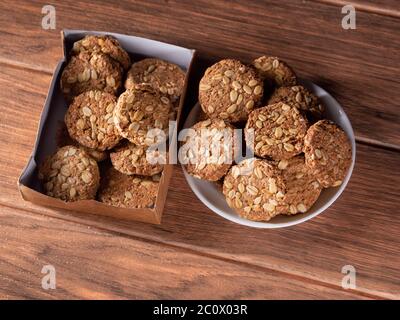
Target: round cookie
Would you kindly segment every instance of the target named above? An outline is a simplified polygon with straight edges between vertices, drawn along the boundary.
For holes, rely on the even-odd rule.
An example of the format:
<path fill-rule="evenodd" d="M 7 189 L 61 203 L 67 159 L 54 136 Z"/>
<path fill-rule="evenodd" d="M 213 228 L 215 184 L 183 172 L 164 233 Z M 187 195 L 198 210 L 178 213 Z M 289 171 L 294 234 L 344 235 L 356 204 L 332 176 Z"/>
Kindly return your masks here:
<path fill-rule="evenodd" d="M 167 153 L 156 150 L 150 151 L 147 147 L 135 145 L 129 142 L 125 142 L 110 153 L 111 162 L 115 169 L 116 169 L 122 173 L 130 175 L 134 174 L 137 175 L 152 176 L 161 172 L 167 162 Z M 150 163 L 153 158 L 155 163 Z"/>
<path fill-rule="evenodd" d="M 232 167 L 224 179 L 223 190 L 228 205 L 236 211 L 241 217 L 255 221 L 267 221 L 279 214 L 282 210 L 282 200 L 286 191 L 286 187 L 280 171 L 271 163 L 266 160 L 253 158 L 247 159 Z"/>
<path fill-rule="evenodd" d="M 125 84 L 125 89 L 130 89 L 136 85 L 143 83 L 149 85 L 154 89 L 169 97 L 169 99 L 173 102 L 177 101 L 182 94 L 185 80 L 185 72 L 178 66 L 172 63 L 158 59 L 152 58 L 148 58 L 133 64 L 128 72 Z"/>
<path fill-rule="evenodd" d="M 209 119 L 196 123 L 191 129 L 195 130 L 195 134 L 188 137 L 185 144 L 185 154 L 183 154 L 185 166 L 188 173 L 197 178 L 212 181 L 218 181 L 227 173 L 234 160 L 236 143 L 235 140 L 234 128 L 220 119 Z M 202 139 L 207 138 L 203 144 Z"/>
<path fill-rule="evenodd" d="M 64 144 L 61 146 L 70 145 L 83 149 L 90 157 L 92 157 L 96 162 L 100 162 L 106 160 L 108 157 L 108 153 L 105 151 L 100 151 L 86 147 L 80 144 L 79 143 L 68 136 L 68 138 Z"/>
<path fill-rule="evenodd" d="M 61 127 L 59 132 L 57 134 L 57 146 L 60 147 L 71 145 L 82 149 L 91 157 L 96 161 L 99 162 L 103 161 L 108 158 L 108 153 L 104 151 L 100 151 L 86 147 L 81 145 L 70 137 L 67 129 L 65 123 L 63 123 L 62 127 Z"/>
<path fill-rule="evenodd" d="M 163 96 L 156 92 L 148 86 L 140 86 L 133 89 L 128 89 L 119 97 L 115 113 L 114 121 L 121 135 L 136 145 L 148 146 L 154 144 L 160 137 L 148 135 L 148 131 L 152 129 L 158 129 L 163 130 L 167 137 L 168 132 L 169 116 L 172 106 L 170 101 L 167 97 Z"/>
<path fill-rule="evenodd" d="M 154 207 L 158 191 L 160 175 L 156 175 L 152 177 L 132 176 L 126 175 L 121 173 L 112 167 L 110 167 L 102 177 L 101 184 L 98 194 L 98 199 L 102 202 L 115 207 L 132 208 L 150 208 Z"/>
<path fill-rule="evenodd" d="M 278 103 L 254 110 L 249 116 L 245 129 L 245 136 L 247 145 L 252 149 L 257 156 L 262 157 L 269 157 L 275 160 L 288 159 L 302 152 L 303 146 L 303 140 L 308 128 L 308 123 L 306 119 L 297 108 L 287 104 L 279 102 Z M 254 129 L 254 144 L 251 138 L 251 130 L 248 129 Z"/>
<path fill-rule="evenodd" d="M 89 199 L 94 199 L 99 185 L 100 178 L 99 169 L 97 163 L 91 158 L 82 149 L 72 146 L 64 146 L 51 156 L 46 159 L 39 169 L 39 178 L 42 180 L 45 191 L 47 195 L 67 201 L 73 201 Z"/>
<path fill-rule="evenodd" d="M 101 53 L 105 54 L 109 56 L 116 61 L 126 70 L 130 67 L 131 62 L 128 54 L 121 46 L 117 39 L 113 37 L 108 35 L 104 36 L 87 35 L 82 39 L 74 43 L 72 50 L 72 54 L 78 54 L 81 52 L 86 51 L 90 53 Z"/>
<path fill-rule="evenodd" d="M 297 79 L 296 75 L 292 69 L 283 61 L 276 57 L 261 56 L 253 61 L 252 65 L 256 68 L 259 74 L 269 87 L 292 86 L 297 83 Z"/>
<path fill-rule="evenodd" d="M 304 149 L 306 165 L 313 173 L 319 182 L 324 188 L 331 187 L 338 187 L 343 181 L 351 164 L 352 154 L 351 144 L 345 132 L 335 124 L 328 120 L 320 120 L 309 128 L 305 137 L 304 144 Z"/>
<path fill-rule="evenodd" d="M 62 73 L 60 83 L 62 91 L 67 99 L 69 100 L 83 92 L 96 89 L 115 94 L 120 87 L 122 78 L 122 71 L 120 65 L 113 60 L 108 56 L 104 54 L 99 54 L 95 53 L 91 54 L 85 51 L 76 56 L 72 56 Z"/>
<path fill-rule="evenodd" d="M 300 110 L 305 112 L 310 120 L 317 120 L 321 119 L 324 108 L 319 98 L 312 93 L 304 87 L 300 85 L 295 86 L 287 87 L 280 87 L 275 90 L 269 100 L 267 104 L 274 104 L 279 102 L 283 102 L 294 106 Z"/>
<path fill-rule="evenodd" d="M 282 160 L 277 164 L 278 168 L 282 170 L 282 175 L 286 185 L 287 191 L 283 199 L 284 205 L 282 208 L 281 213 L 287 215 L 293 215 L 299 213 L 303 213 L 309 210 L 318 198 L 321 192 L 322 188 L 305 163 L 305 159 L 303 155 L 300 155 L 288 160 Z"/>
<path fill-rule="evenodd" d="M 69 107 L 65 116 L 65 122 L 69 135 L 80 144 L 86 147 L 100 151 L 104 151 L 113 148 L 120 141 L 121 137 L 115 126 L 114 121 L 113 113 L 116 106 L 116 97 L 108 93 L 96 90 L 91 90 L 85 92 L 74 98 L 73 102 Z"/>
<path fill-rule="evenodd" d="M 204 112 L 211 118 L 220 118 L 233 123 L 247 120 L 248 115 L 260 102 L 263 96 L 263 83 L 253 68 L 249 67 L 234 59 L 226 59 L 220 61 L 207 69 L 199 85 L 199 102 Z"/>
<path fill-rule="evenodd" d="M 81 145 L 75 141 L 74 142 L 72 145 L 82 148 L 85 152 L 97 162 L 101 162 L 107 159 L 108 157 L 108 153 L 105 151 L 100 151 L 86 147 Z"/>

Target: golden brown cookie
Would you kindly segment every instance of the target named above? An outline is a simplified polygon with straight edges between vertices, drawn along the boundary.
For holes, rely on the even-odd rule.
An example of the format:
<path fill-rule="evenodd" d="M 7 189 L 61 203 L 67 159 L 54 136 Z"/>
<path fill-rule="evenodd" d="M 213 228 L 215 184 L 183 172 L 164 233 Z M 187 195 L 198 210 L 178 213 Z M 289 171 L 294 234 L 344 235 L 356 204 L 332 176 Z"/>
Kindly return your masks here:
<path fill-rule="evenodd" d="M 76 141 L 71 138 L 68 133 L 68 131 L 64 123 L 63 122 L 63 126 L 62 126 L 57 138 L 57 144 L 60 148 L 67 145 L 71 145 L 82 149 L 91 157 L 96 161 L 99 162 L 103 161 L 108 158 L 108 153 L 104 151 L 100 151 L 86 147 L 81 145 Z"/>
<path fill-rule="evenodd" d="M 223 190 L 228 205 L 232 208 L 242 217 L 250 220 L 259 221 L 267 221 L 279 214 L 282 210 L 283 203 L 282 201 L 286 191 L 286 186 L 281 174 L 281 171 L 277 169 L 275 165 L 265 160 L 253 158 L 247 159 L 232 167 L 224 179 Z"/>
<path fill-rule="evenodd" d="M 134 174 L 137 175 L 152 176 L 161 172 L 167 162 L 167 152 L 163 152 L 156 150 L 150 150 L 144 146 L 138 146 L 126 141 L 112 151 L 110 156 L 113 167 L 122 173 L 130 175 Z"/>
<path fill-rule="evenodd" d="M 273 104 L 281 102 L 294 106 L 300 110 L 306 113 L 308 119 L 313 120 L 317 120 L 321 119 L 324 108 L 319 98 L 312 93 L 303 86 L 297 85 L 298 86 L 284 87 L 280 87 L 275 90 L 269 100 L 267 104 Z"/>
<path fill-rule="evenodd" d="M 73 102 L 69 107 L 65 116 L 65 122 L 69 135 L 80 144 L 92 149 L 103 151 L 111 149 L 120 141 L 121 137 L 115 126 L 113 113 L 116 106 L 116 97 L 108 93 L 96 90 L 91 90 L 85 92 L 74 98 Z"/>
<path fill-rule="evenodd" d="M 191 128 L 195 131 L 186 140 L 184 147 L 185 154 L 183 156 L 185 159 L 185 167 L 188 173 L 197 178 L 212 181 L 220 180 L 228 171 L 234 161 L 235 151 L 234 146 L 236 146 L 234 132 L 234 128 L 220 119 L 208 119 L 197 123 Z"/>
<path fill-rule="evenodd" d="M 304 137 L 307 131 L 308 123 L 306 119 L 299 111 L 296 107 L 281 102 L 254 110 L 249 116 L 245 129 L 245 136 L 247 145 L 252 149 L 257 156 L 264 157 L 269 157 L 275 160 L 288 159 L 302 152 Z M 251 136 L 252 130 L 254 130 L 254 142 L 252 141 Z"/>
<path fill-rule="evenodd" d="M 252 64 L 257 70 L 262 79 L 266 82 L 267 86 L 270 87 L 291 86 L 296 85 L 297 81 L 297 77 L 293 70 L 289 67 L 287 63 L 276 57 L 263 56 L 254 60 Z"/>
<path fill-rule="evenodd" d="M 100 175 L 97 163 L 81 149 L 73 146 L 66 146 L 61 148 L 54 154 L 46 159 L 39 169 L 39 177 L 42 182 L 47 195 L 67 201 L 73 201 L 89 199 L 94 199 L 99 185 Z"/>
<path fill-rule="evenodd" d="M 263 96 L 263 85 L 262 81 L 254 70 L 237 60 L 231 59 L 226 59 L 220 61 L 207 69 L 199 85 L 199 102 L 204 112 L 211 118 L 220 118 L 232 123 L 246 121 L 248 115 L 259 103 Z"/>
<path fill-rule="evenodd" d="M 100 90 L 114 94 L 116 94 L 121 85 L 122 75 L 122 70 L 119 64 L 117 63 L 108 56 L 104 54 L 99 54 L 95 53 L 91 54 L 85 51 L 76 56 L 72 56 L 62 73 L 60 82 L 61 88 L 66 98 L 70 101 L 74 97 L 85 91 L 92 90 Z"/>
<path fill-rule="evenodd" d="M 116 61 L 126 70 L 130 67 L 131 62 L 128 53 L 123 49 L 118 40 L 113 37 L 108 35 L 102 36 L 87 35 L 82 39 L 74 43 L 72 50 L 72 54 L 76 55 L 80 53 L 85 51 L 91 53 L 95 53 L 99 54 L 102 53 L 107 55 Z"/>
<path fill-rule="evenodd" d="M 136 85 L 143 83 L 149 85 L 154 89 L 162 94 L 167 96 L 173 102 L 177 101 L 182 94 L 185 80 L 185 72 L 178 66 L 172 63 L 160 59 L 148 58 L 135 63 L 134 63 L 128 72 L 125 84 L 125 89 L 130 89 Z"/>
<path fill-rule="evenodd" d="M 158 192 L 160 175 L 157 175 L 152 177 L 132 176 L 123 174 L 111 167 L 110 167 L 102 177 L 101 184 L 98 195 L 98 199 L 102 202 L 115 207 L 132 208 L 150 208 L 154 207 Z"/>
<path fill-rule="evenodd" d="M 168 133 L 169 116 L 172 106 L 170 100 L 147 86 L 140 86 L 133 89 L 128 89 L 119 97 L 114 116 L 115 123 L 121 135 L 136 145 L 148 146 L 156 143 L 160 136 L 153 136 L 158 133 L 151 129 L 158 129 L 164 131 L 166 138 Z M 149 134 L 149 130 L 152 130 Z"/>
<path fill-rule="evenodd" d="M 306 164 L 308 167 L 316 177 L 319 182 L 324 188 L 331 187 L 338 187 L 343 181 L 351 164 L 352 154 L 351 144 L 345 132 L 335 124 L 328 120 L 320 120 L 309 128 L 305 137 L 304 149 Z"/>
<path fill-rule="evenodd" d="M 109 155 L 108 154 L 106 151 L 100 151 L 86 147 L 81 145 L 75 141 L 71 139 L 72 142 L 71 145 L 82 148 L 86 153 L 96 161 L 99 162 L 101 162 L 107 159 Z"/>
<path fill-rule="evenodd" d="M 300 155 L 288 160 L 282 160 L 277 164 L 278 168 L 282 170 L 282 176 L 287 188 L 287 191 L 283 199 L 284 204 L 280 210 L 282 214 L 289 215 L 293 215 L 299 213 L 303 213 L 309 210 L 319 197 L 322 188 L 305 163 L 305 159 L 303 155 Z"/>

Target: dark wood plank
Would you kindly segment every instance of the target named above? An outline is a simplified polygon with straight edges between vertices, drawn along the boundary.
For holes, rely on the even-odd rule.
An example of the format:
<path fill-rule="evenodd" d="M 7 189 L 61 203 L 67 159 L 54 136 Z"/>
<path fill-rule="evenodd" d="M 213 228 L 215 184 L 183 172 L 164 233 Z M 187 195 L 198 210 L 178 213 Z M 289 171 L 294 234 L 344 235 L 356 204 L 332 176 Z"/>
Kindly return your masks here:
<path fill-rule="evenodd" d="M 271 0 L 266 2 L 230 1 L 229 5 L 222 1 L 197 1 L 193 2 L 161 1 L 121 1 L 114 3 L 103 1 L 90 2 L 78 1 L 57 3 L 57 30 L 43 30 L 40 25 L 42 2 L 15 2 L 10 0 L 1 2 L 0 33 L 3 45 L 0 49 L 0 60 L 45 71 L 50 73 L 61 55 L 59 33 L 60 28 L 96 29 L 138 35 L 198 49 L 201 57 L 208 62 L 225 57 L 235 57 L 248 62 L 255 57 L 264 54 L 279 55 L 293 65 L 301 77 L 307 78 L 319 84 L 332 93 L 343 106 L 350 117 L 359 140 L 400 148 L 400 118 L 397 110 L 400 104 L 398 71 L 400 67 L 400 61 L 397 57 L 400 50 L 400 19 L 362 11 L 357 13 L 357 30 L 342 30 L 341 25 L 342 14 L 339 7 L 316 2 L 285 1 Z"/>
<path fill-rule="evenodd" d="M 124 237 L 70 222 L 28 215 L 15 209 L 8 209 L 0 206 L 0 232 L 2 239 L 0 246 L 0 299 L 18 298 L 31 299 L 43 298 L 48 299 L 208 299 L 356 299 L 362 298 L 349 291 L 322 286 L 318 284 L 303 281 L 272 270 L 267 271 L 247 265 L 242 265 L 202 256 L 180 249 Z M 46 265 L 53 265 L 56 271 L 56 290 L 44 290 L 41 286 L 42 276 L 41 269 Z"/>
<path fill-rule="evenodd" d="M 399 176 L 393 173 L 400 160 L 400 153 L 359 144 L 355 171 L 348 187 L 339 200 L 326 212 L 313 220 L 292 228 L 276 230 L 260 230 L 243 227 L 224 220 L 204 207 L 190 190 L 180 169 L 176 169 L 170 188 L 162 225 L 156 226 L 107 219 L 85 214 L 57 211 L 43 208 L 22 201 L 16 188 L 16 181 L 31 151 L 40 110 L 50 75 L 5 66 L 0 77 L 0 91 L 5 92 L 1 98 L 0 139 L 5 142 L 0 145 L 0 204 L 90 225 L 151 241 L 189 249 L 206 255 L 249 264 L 328 284 L 333 287 L 339 287 L 342 279 L 341 268 L 348 263 L 355 266 L 358 272 L 357 293 L 370 297 L 400 298 L 400 258 L 398 254 L 400 225 L 400 217 L 398 213 L 400 195 Z M 30 87 L 21 85 L 16 94 L 6 88 L 30 78 Z"/>

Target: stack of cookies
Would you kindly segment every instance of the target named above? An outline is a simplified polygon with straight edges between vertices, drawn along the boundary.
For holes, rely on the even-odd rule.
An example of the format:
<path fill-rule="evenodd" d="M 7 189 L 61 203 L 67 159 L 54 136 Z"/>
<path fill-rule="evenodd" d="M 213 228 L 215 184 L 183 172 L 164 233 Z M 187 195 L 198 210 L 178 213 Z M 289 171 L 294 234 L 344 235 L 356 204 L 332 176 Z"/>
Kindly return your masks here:
<path fill-rule="evenodd" d="M 152 208 L 155 203 L 162 171 L 167 160 L 167 150 L 160 151 L 153 145 L 165 143 L 168 138 L 168 130 L 169 120 L 174 120 L 185 80 L 185 72 L 176 65 L 159 59 L 149 58 L 131 64 L 130 56 L 122 47 L 116 39 L 110 36 L 97 36 L 89 35 L 74 43 L 70 54 L 70 58 L 62 73 L 60 85 L 69 106 L 64 118 L 68 136 L 62 147 L 44 161 L 39 170 L 39 177 L 43 182 L 44 191 L 48 195 L 66 201 L 95 199 L 113 206 L 135 208 Z M 123 82 L 126 90 L 121 93 Z"/>
<path fill-rule="evenodd" d="M 324 107 L 318 97 L 304 87 L 298 84 L 297 77 L 292 68 L 279 58 L 263 56 L 254 60 L 250 66 L 233 59 L 227 59 L 220 61 L 207 69 L 199 85 L 199 102 L 205 119 L 195 124 L 192 128 L 195 133 L 185 141 L 192 143 L 200 139 L 200 128 L 207 128 L 214 132 L 212 141 L 222 144 L 219 150 L 225 150 L 225 157 L 212 155 L 204 145 L 188 150 L 187 159 L 197 159 L 184 165 L 188 173 L 200 179 L 222 182 L 222 190 L 228 205 L 244 218 L 256 221 L 267 221 L 278 215 L 291 215 L 307 212 L 318 198 L 323 188 L 336 187 L 341 184 L 351 164 L 351 145 L 344 131 L 332 122 L 323 119 Z M 241 150 L 235 147 L 241 138 L 234 134 L 234 128 L 243 128 L 245 133 L 245 145 L 254 152 L 254 157 L 235 163 L 231 154 Z M 224 134 L 218 135 L 215 131 L 224 129 Z M 232 160 L 226 162 L 228 154 Z"/>

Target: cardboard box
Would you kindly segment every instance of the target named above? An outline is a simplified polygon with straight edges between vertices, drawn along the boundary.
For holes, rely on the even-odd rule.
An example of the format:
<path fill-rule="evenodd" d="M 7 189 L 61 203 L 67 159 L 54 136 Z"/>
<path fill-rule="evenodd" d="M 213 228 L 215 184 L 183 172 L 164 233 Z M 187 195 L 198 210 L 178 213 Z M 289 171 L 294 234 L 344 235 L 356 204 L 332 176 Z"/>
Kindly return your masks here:
<path fill-rule="evenodd" d="M 134 220 L 156 224 L 160 224 L 169 184 L 173 169 L 173 164 L 165 165 L 161 179 L 158 194 L 154 208 L 137 209 L 119 208 L 107 205 L 94 200 L 85 200 L 73 202 L 67 202 L 45 195 L 38 177 L 38 165 L 49 155 L 55 152 L 57 148 L 57 136 L 60 125 L 63 121 L 68 105 L 64 98 L 60 88 L 60 79 L 62 71 L 67 62 L 68 55 L 74 42 L 89 34 L 101 35 L 106 34 L 114 36 L 130 55 L 133 61 L 137 61 L 146 57 L 156 57 L 177 64 L 186 71 L 184 91 L 179 102 L 177 121 L 179 121 L 186 93 L 188 78 L 195 53 L 195 50 L 188 49 L 156 41 L 138 37 L 112 33 L 100 32 L 91 32 L 79 30 L 65 30 L 61 33 L 64 56 L 58 64 L 55 70 L 41 116 L 34 148 L 31 156 L 18 181 L 18 187 L 23 199 L 42 206 L 52 207 L 101 215 L 122 219 Z M 176 152 L 176 131 L 169 146 L 171 152 Z"/>

